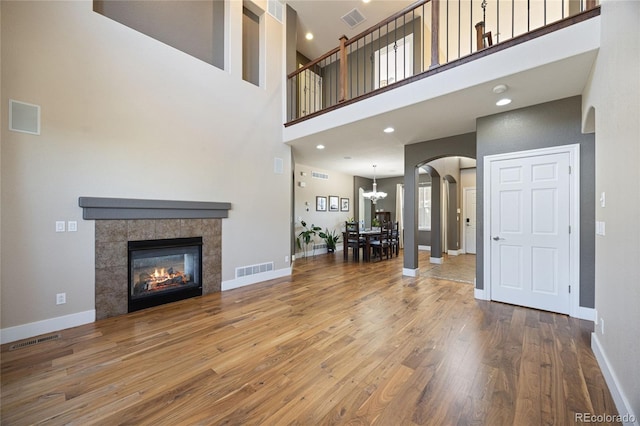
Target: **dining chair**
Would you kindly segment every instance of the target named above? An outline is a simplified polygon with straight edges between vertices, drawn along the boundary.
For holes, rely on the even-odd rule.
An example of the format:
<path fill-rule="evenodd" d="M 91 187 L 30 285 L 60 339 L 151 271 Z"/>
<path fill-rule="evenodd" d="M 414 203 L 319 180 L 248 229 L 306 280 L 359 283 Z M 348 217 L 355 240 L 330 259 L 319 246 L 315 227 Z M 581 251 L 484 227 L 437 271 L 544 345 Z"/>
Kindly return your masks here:
<path fill-rule="evenodd" d="M 399 222 L 397 221 L 395 222 L 391 222 L 391 231 L 390 242 L 392 253 L 392 254 L 395 253 L 396 257 L 399 255 L 400 241 L 399 226 Z"/>
<path fill-rule="evenodd" d="M 386 227 L 384 225 L 381 229 L 381 232 L 379 236 L 373 237 L 370 243 L 372 253 L 371 254 L 371 259 L 377 259 L 381 261 L 384 254 L 388 260 L 392 254 L 391 252 L 392 248 L 391 241 L 392 229 L 389 222 Z"/>
<path fill-rule="evenodd" d="M 348 258 L 348 249 L 351 248 L 353 252 L 353 257 L 354 261 L 359 261 L 359 256 L 360 248 L 364 247 L 364 239 L 360 236 L 359 222 L 351 222 L 345 221 L 345 234 L 346 245 L 347 249 L 343 255 L 345 260 L 349 259 Z"/>

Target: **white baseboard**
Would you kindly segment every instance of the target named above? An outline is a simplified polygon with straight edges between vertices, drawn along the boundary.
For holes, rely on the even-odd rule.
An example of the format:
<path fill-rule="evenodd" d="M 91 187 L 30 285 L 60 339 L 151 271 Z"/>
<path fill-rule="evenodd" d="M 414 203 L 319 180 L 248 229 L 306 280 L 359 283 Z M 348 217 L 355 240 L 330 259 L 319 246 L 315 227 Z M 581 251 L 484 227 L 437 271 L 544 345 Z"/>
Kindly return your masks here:
<path fill-rule="evenodd" d="M 431 247 L 427 245 L 418 245 L 418 250 L 421 251 L 431 251 Z"/>
<path fill-rule="evenodd" d="M 306 256 L 304 252 L 299 252 L 293 255 L 292 256 L 292 260 L 305 258 L 305 257 L 312 257 L 320 255 L 327 254 L 328 252 L 329 251 L 325 248 L 321 248 L 323 249 L 310 250 L 307 254 Z M 334 252 L 338 252 L 343 251 L 343 245 L 339 243 Z"/>
<path fill-rule="evenodd" d="M 596 333 L 591 333 L 591 347 L 608 386 L 617 409 L 620 416 L 620 421 L 626 426 L 640 426 L 639 419 L 632 410 L 629 400 L 623 392 L 619 385 L 619 382 L 600 343 Z M 602 413 L 590 413 L 596 415 L 604 413 Z"/>
<path fill-rule="evenodd" d="M 253 284 L 273 279 L 291 275 L 292 271 L 291 267 L 281 269 L 262 273 L 261 273 L 225 281 L 222 281 L 221 286 L 221 290 L 224 291 L 242 287 Z"/>
<path fill-rule="evenodd" d="M 475 288 L 475 282 L 474 284 L 474 298 L 481 300 L 490 300 L 485 289 L 481 289 Z"/>
<path fill-rule="evenodd" d="M 457 255 L 461 254 L 461 250 L 448 250 L 447 253 L 448 255 L 453 256 L 459 256 Z"/>
<path fill-rule="evenodd" d="M 96 311 L 95 309 L 86 311 L 53 318 L 17 326 L 5 328 L 0 331 L 0 343 L 3 344 L 61 330 L 90 323 L 95 322 L 96 316 Z"/>
<path fill-rule="evenodd" d="M 596 310 L 593 308 L 582 307 L 578 307 L 575 317 L 581 319 L 591 321 L 596 321 L 596 315 L 597 317 Z"/>
<path fill-rule="evenodd" d="M 419 268 L 413 269 L 407 268 L 403 268 L 403 276 L 417 277 L 419 274 Z"/>
<path fill-rule="evenodd" d="M 430 263 L 437 264 L 441 264 L 443 263 L 443 259 L 440 257 L 438 258 L 430 257 Z"/>

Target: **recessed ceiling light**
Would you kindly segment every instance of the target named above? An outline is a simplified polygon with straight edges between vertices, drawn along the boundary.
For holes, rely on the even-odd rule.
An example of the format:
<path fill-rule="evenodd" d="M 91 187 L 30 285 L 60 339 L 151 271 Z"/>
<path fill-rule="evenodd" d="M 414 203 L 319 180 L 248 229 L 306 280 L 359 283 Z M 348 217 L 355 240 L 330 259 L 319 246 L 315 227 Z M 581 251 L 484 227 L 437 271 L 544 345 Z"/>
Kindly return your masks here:
<path fill-rule="evenodd" d="M 325 146 L 324 145 L 320 144 L 315 147 L 319 150 L 321 150 L 325 148 Z"/>
<path fill-rule="evenodd" d="M 504 106 L 509 104 L 513 101 L 512 100 L 508 98 L 505 98 L 498 100 L 496 103 L 497 106 Z"/>
<path fill-rule="evenodd" d="M 362 0 L 363 3 L 368 3 L 372 0 Z"/>
<path fill-rule="evenodd" d="M 386 133 L 392 133 L 396 130 L 392 127 L 388 127 L 383 130 Z"/>
<path fill-rule="evenodd" d="M 307 32 L 305 36 L 306 39 L 308 40 L 312 40 L 314 37 L 312 33 L 311 32 Z"/>

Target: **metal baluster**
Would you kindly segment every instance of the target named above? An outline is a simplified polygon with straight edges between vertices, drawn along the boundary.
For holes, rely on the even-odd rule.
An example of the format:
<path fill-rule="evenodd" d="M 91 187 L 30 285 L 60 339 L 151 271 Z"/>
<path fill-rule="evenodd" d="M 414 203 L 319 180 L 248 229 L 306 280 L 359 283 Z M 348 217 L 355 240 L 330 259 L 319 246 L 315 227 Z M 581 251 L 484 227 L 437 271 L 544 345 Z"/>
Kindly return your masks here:
<path fill-rule="evenodd" d="M 515 17 L 514 19 L 515 11 L 515 0 L 512 0 L 512 23 L 511 21 L 512 27 L 512 31 L 511 38 L 515 37 L 514 36 L 515 26 Z"/>
<path fill-rule="evenodd" d="M 497 45 L 500 41 L 500 27 L 499 22 L 500 24 L 500 18 L 499 11 L 500 1 L 497 1 L 496 4 L 497 4 L 496 15 L 496 43 Z"/>
<path fill-rule="evenodd" d="M 449 0 L 446 0 L 446 26 L 445 24 L 446 30 L 446 36 L 445 40 L 446 46 L 446 62 L 449 62 Z"/>
<path fill-rule="evenodd" d="M 458 0 L 458 53 L 458 58 L 460 58 L 461 54 L 461 0 Z"/>

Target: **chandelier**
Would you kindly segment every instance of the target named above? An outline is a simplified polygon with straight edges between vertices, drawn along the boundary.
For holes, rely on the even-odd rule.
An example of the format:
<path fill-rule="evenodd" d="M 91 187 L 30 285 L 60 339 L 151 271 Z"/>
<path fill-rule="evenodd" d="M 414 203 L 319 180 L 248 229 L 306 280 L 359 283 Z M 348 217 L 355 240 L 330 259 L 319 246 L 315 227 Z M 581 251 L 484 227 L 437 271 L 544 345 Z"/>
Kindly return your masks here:
<path fill-rule="evenodd" d="M 370 199 L 374 205 L 376 204 L 377 200 L 385 198 L 388 194 L 384 192 L 377 192 L 376 175 L 375 173 L 376 167 L 375 163 L 373 166 L 374 170 L 373 187 L 372 191 L 363 193 L 363 197 Z"/>

